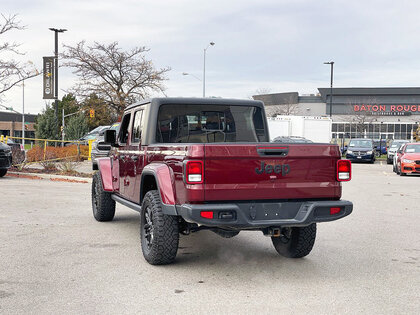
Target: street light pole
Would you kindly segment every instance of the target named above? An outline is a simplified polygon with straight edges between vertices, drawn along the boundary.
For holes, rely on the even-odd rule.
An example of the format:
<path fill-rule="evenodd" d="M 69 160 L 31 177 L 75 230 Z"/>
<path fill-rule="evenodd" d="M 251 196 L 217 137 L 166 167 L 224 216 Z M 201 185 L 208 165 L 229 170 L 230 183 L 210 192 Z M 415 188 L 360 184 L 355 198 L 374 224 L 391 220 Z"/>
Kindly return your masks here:
<path fill-rule="evenodd" d="M 324 64 L 329 64 L 331 67 L 330 86 L 330 119 L 332 116 L 332 108 L 333 90 L 333 71 L 334 61 L 329 61 L 331 62 L 324 62 Z"/>
<path fill-rule="evenodd" d="M 203 57 L 204 55 L 203 66 L 203 97 L 205 97 L 205 79 L 206 63 L 206 53 L 207 49 L 211 46 L 214 46 L 215 44 L 214 42 L 210 42 L 209 44 L 204 50 Z"/>
<path fill-rule="evenodd" d="M 68 30 L 64 29 L 49 28 L 49 30 L 54 31 L 55 33 L 55 61 L 54 65 L 55 81 L 55 92 L 54 90 L 55 104 L 54 108 L 56 127 L 56 133 L 58 137 L 58 33 L 62 33 Z"/>
<path fill-rule="evenodd" d="M 25 85 L 25 81 L 23 78 L 22 85 L 22 142 L 23 148 L 24 150 L 25 142 L 25 122 L 25 106 L 24 108 L 25 102 L 25 95 L 24 91 Z"/>

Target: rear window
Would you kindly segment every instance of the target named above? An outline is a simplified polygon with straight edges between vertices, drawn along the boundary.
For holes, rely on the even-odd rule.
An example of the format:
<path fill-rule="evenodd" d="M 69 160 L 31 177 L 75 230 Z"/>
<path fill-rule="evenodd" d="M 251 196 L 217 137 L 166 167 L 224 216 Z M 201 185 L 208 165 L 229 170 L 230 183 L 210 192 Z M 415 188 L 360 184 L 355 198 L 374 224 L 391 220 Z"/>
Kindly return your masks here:
<path fill-rule="evenodd" d="M 156 141 L 160 143 L 203 143 L 226 142 L 266 142 L 268 138 L 264 126 L 264 120 L 261 108 L 252 106 L 207 105 L 162 105 L 159 110 L 156 134 Z"/>

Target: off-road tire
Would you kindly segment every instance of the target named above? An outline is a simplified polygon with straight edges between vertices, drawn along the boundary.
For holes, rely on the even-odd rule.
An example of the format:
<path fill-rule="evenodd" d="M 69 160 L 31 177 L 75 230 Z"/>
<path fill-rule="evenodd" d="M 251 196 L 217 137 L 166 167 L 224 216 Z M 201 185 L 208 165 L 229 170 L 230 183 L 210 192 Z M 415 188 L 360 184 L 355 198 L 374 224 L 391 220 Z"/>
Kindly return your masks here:
<path fill-rule="evenodd" d="M 224 238 L 231 238 L 238 235 L 240 231 L 232 231 L 220 229 L 215 229 L 211 231 L 213 232 L 220 236 Z"/>
<path fill-rule="evenodd" d="M 0 177 L 2 177 L 6 175 L 7 171 L 7 169 L 1 169 L 0 172 Z"/>
<path fill-rule="evenodd" d="M 301 258 L 307 256 L 311 251 L 314 245 L 316 237 L 316 223 L 303 227 L 297 227 L 287 228 L 287 230 L 282 229 L 282 232 L 290 232 L 289 237 L 282 235 L 279 237 L 272 237 L 272 241 L 275 248 L 278 253 L 283 256 L 290 258 Z"/>
<path fill-rule="evenodd" d="M 97 172 L 93 175 L 92 184 L 92 194 L 91 192 L 92 199 L 92 203 L 93 215 L 96 220 L 102 222 L 106 221 L 110 221 L 114 218 L 115 212 L 115 201 L 111 197 L 111 193 L 107 192 L 103 190 L 101 176 L 99 172 Z"/>
<path fill-rule="evenodd" d="M 143 200 L 141 209 L 140 232 L 141 244 L 143 255 L 147 262 L 153 265 L 162 265 L 172 263 L 175 259 L 177 253 L 179 241 L 179 234 L 178 217 L 164 214 L 162 208 L 162 204 L 158 190 L 153 190 L 146 193 Z"/>

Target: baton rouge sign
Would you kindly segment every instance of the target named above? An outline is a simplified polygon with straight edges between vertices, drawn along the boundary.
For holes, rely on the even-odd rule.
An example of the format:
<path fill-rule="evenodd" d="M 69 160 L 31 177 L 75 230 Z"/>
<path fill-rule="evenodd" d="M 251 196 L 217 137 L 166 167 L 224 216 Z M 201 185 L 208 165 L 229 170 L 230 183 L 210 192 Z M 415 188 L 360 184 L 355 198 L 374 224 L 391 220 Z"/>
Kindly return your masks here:
<path fill-rule="evenodd" d="M 262 160 L 261 163 L 260 168 L 255 168 L 255 172 L 260 175 L 264 173 L 269 174 L 273 173 L 278 174 L 282 174 L 283 176 L 287 175 L 290 171 L 290 165 L 288 164 L 279 164 L 275 165 L 265 164 Z"/>
<path fill-rule="evenodd" d="M 420 113 L 420 105 L 373 105 L 364 104 L 360 105 L 353 105 L 353 108 L 354 112 L 362 112 L 383 113 L 408 113 L 406 112 L 412 113 L 416 113 L 414 112 Z"/>

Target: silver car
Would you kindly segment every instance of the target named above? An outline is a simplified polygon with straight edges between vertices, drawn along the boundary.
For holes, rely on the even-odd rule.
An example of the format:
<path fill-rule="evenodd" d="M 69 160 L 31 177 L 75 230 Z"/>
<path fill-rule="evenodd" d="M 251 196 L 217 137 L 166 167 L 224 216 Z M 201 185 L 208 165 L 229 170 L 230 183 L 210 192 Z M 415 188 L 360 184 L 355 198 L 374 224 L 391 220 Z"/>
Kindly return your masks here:
<path fill-rule="evenodd" d="M 393 160 L 397 150 L 399 149 L 401 145 L 410 142 L 407 140 L 393 140 L 390 144 L 389 148 L 387 151 L 387 164 L 393 164 Z"/>
<path fill-rule="evenodd" d="M 109 155 L 109 151 L 111 148 L 110 146 L 108 150 L 101 150 L 98 148 L 98 144 L 104 141 L 104 135 L 106 130 L 116 130 L 117 135 L 118 134 L 120 123 L 116 123 L 114 124 L 108 128 L 101 130 L 99 134 L 96 138 L 92 145 L 91 157 L 93 169 L 96 170 L 97 168 L 97 163 L 96 159 L 102 157 L 106 157 Z"/>

